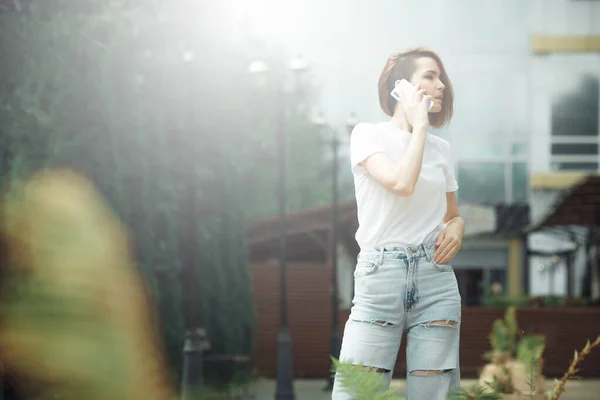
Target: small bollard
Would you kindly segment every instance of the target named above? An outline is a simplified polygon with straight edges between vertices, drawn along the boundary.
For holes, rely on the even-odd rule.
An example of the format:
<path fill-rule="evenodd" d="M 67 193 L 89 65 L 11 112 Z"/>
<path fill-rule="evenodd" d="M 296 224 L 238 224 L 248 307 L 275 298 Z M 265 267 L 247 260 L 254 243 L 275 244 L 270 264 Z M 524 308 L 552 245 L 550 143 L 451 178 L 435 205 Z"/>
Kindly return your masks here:
<path fill-rule="evenodd" d="M 206 337 L 206 331 L 200 327 L 195 330 L 186 332 L 183 353 L 184 357 L 184 361 L 182 377 L 182 400 L 192 400 L 191 396 L 201 388 L 203 384 L 203 351 L 210 348 L 210 344 Z"/>

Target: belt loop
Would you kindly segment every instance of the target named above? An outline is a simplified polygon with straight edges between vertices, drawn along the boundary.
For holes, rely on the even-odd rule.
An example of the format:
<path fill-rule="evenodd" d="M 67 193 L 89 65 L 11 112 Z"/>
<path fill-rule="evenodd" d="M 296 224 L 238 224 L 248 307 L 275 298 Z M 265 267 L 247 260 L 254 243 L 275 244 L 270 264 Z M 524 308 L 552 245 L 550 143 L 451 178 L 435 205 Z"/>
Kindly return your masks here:
<path fill-rule="evenodd" d="M 427 262 L 432 262 L 433 257 L 433 253 L 430 246 L 426 244 L 424 244 L 422 245 L 426 258 Z"/>
<path fill-rule="evenodd" d="M 380 247 L 380 252 L 378 258 L 379 256 L 379 265 L 383 265 L 384 257 L 385 247 L 383 246 Z"/>

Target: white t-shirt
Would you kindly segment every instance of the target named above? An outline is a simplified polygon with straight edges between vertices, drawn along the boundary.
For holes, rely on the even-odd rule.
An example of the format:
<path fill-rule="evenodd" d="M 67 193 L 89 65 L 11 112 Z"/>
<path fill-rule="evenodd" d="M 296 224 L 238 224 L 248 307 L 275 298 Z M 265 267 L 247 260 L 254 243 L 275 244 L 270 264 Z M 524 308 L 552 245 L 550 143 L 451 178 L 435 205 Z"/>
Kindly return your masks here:
<path fill-rule="evenodd" d="M 380 123 L 374 124 L 360 123 L 353 130 L 350 141 L 350 155 L 358 212 L 359 227 L 355 236 L 360 248 L 376 246 L 395 246 L 402 247 L 421 244 L 437 239 L 437 235 L 443 227 L 443 219 L 447 210 L 446 192 L 452 192 L 458 189 L 450 154 L 450 146 L 447 141 L 431 134 L 427 134 L 421 171 L 412 195 L 407 197 L 400 196 L 387 189 L 372 177 L 360 163 L 373 154 L 381 152 L 387 153 L 394 162 L 399 162 L 405 153 L 412 134 L 392 127 L 389 123 Z"/>

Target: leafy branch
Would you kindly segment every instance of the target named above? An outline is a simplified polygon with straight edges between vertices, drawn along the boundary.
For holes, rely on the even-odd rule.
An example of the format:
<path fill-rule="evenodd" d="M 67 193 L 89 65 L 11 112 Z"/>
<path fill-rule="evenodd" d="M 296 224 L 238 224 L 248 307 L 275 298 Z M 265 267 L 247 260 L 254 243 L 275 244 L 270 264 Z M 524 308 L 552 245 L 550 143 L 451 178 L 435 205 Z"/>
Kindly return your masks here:
<path fill-rule="evenodd" d="M 570 364 L 568 369 L 560 380 L 555 380 L 555 384 L 554 388 L 549 391 L 548 396 L 548 400 L 555 400 L 559 399 L 561 395 L 565 392 L 565 387 L 567 380 L 574 376 L 578 372 L 577 365 L 590 353 L 593 348 L 600 346 L 600 337 L 599 335 L 593 343 L 588 340 L 584 348 L 579 353 L 575 350 L 573 359 Z"/>
<path fill-rule="evenodd" d="M 456 388 L 451 390 L 448 394 L 448 400 L 501 400 L 501 395 L 496 392 L 488 392 L 488 389 L 482 386 L 475 384 L 470 390 L 463 388 Z"/>
<path fill-rule="evenodd" d="M 344 363 L 332 357 L 333 365 L 333 373 L 336 373 L 344 392 L 354 394 L 353 400 L 399 400 L 403 399 L 397 392 L 391 389 L 386 390 L 382 381 L 382 374 L 376 372 L 372 369 L 354 365 L 350 363 Z"/>

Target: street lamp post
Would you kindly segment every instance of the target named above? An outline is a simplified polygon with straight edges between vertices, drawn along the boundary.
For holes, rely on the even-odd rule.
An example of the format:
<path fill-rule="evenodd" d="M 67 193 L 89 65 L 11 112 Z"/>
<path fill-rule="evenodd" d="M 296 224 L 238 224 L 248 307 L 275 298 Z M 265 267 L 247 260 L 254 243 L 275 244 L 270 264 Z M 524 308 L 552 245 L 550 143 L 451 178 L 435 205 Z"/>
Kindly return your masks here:
<path fill-rule="evenodd" d="M 206 332 L 198 326 L 197 309 L 198 295 L 195 286 L 196 281 L 195 276 L 196 258 L 194 245 L 197 241 L 195 225 L 188 217 L 185 221 L 185 234 L 188 241 L 183 244 L 185 263 L 185 274 L 187 281 L 184 289 L 187 300 L 186 315 L 186 334 L 184 340 L 181 391 L 181 398 L 185 400 L 191 399 L 194 395 L 203 385 L 203 351 L 208 348 L 208 342 L 206 338 Z M 187 124 L 185 133 L 180 138 L 179 144 L 186 153 L 182 158 L 182 162 L 190 162 L 196 158 L 196 148 L 193 141 L 189 141 L 190 136 L 195 130 L 195 104 L 194 70 L 195 66 L 194 59 L 196 54 L 189 48 L 182 55 L 183 60 L 187 65 L 188 83 L 186 87 L 187 101 Z M 195 191 L 191 189 L 187 191 L 186 204 L 187 209 L 192 215 L 196 215 L 196 206 Z M 189 174 L 190 168 L 183 168 L 182 171 L 187 171 L 185 177 L 189 185 L 193 185 L 195 177 Z"/>
<path fill-rule="evenodd" d="M 340 355 L 341 347 L 341 334 L 339 330 L 339 304 L 338 273 L 338 241 L 339 219 L 338 209 L 339 187 L 338 181 L 339 167 L 339 146 L 341 142 L 336 130 L 328 125 L 321 113 L 315 123 L 326 131 L 329 136 L 325 139 L 331 144 L 332 156 L 332 193 L 331 216 L 332 222 L 330 240 L 331 250 L 332 284 L 331 298 L 332 316 L 330 331 L 330 357 L 338 359 Z M 349 134 L 357 123 L 356 116 L 353 112 L 349 117 L 346 124 Z M 328 376 L 324 391 L 333 391 L 334 376 L 331 372 Z M 330 360 L 330 372 L 333 368 L 333 364 Z"/>
<path fill-rule="evenodd" d="M 288 324 L 287 305 L 287 267 L 286 262 L 287 258 L 286 249 L 286 202 L 285 185 L 286 163 L 285 100 L 285 95 L 281 82 L 277 82 L 277 103 L 279 107 L 277 118 L 277 139 L 278 165 L 277 194 L 279 206 L 279 221 L 278 225 L 279 245 L 280 289 L 280 329 L 277 342 L 277 364 L 275 400 L 295 400 L 295 395 L 293 385 L 293 363 L 292 340 Z M 303 72 L 308 68 L 302 57 L 295 57 L 289 65 L 290 70 L 296 73 Z M 268 65 L 260 60 L 250 64 L 250 72 L 256 74 L 263 74 L 269 71 Z"/>

